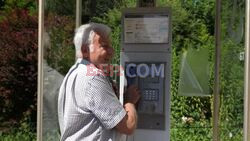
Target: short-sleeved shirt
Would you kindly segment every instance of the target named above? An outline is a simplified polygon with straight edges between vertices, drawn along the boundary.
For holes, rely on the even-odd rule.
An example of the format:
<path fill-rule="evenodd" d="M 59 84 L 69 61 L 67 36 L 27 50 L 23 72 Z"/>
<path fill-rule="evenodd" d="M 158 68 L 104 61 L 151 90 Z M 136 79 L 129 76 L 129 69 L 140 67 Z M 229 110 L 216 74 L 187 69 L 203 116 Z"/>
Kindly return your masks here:
<path fill-rule="evenodd" d="M 58 113 L 61 136 L 61 141 L 114 141 L 116 131 L 113 129 L 123 118 L 126 114 L 126 112 L 116 96 L 112 88 L 112 85 L 107 76 L 103 75 L 100 70 L 93 65 L 87 61 L 83 59 L 78 59 L 75 65 L 73 65 L 65 77 L 60 88 L 58 100 Z"/>

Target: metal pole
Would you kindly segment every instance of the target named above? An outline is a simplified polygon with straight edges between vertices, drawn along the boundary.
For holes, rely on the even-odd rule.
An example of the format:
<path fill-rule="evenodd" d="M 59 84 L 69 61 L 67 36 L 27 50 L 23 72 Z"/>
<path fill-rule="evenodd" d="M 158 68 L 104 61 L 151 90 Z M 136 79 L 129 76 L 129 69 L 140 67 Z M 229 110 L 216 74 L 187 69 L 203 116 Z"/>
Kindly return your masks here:
<path fill-rule="evenodd" d="M 76 28 L 77 28 L 81 25 L 82 15 L 82 0 L 76 0 Z"/>
<path fill-rule="evenodd" d="M 220 80 L 219 74 L 220 70 L 220 66 L 221 44 L 221 0 L 216 0 L 216 11 L 215 28 L 215 43 L 216 51 L 215 74 L 215 81 L 213 101 L 213 141 L 218 141 L 220 140 L 219 135 L 219 118 L 220 100 L 220 84 L 219 86 Z"/>
<path fill-rule="evenodd" d="M 250 104 L 250 90 L 249 86 L 250 82 L 250 74 L 249 76 L 250 70 L 250 35 L 250 13 L 249 15 L 250 9 L 250 1 L 248 0 L 246 0 L 246 10 L 245 35 L 245 65 L 244 88 L 244 141 L 249 141 L 250 139 Z"/>
<path fill-rule="evenodd" d="M 39 17 L 38 34 L 38 70 L 38 84 L 37 101 L 37 141 L 42 141 L 42 121 L 43 113 L 42 115 L 43 107 L 43 51 L 44 43 L 43 45 L 44 31 L 44 0 L 39 0 Z"/>

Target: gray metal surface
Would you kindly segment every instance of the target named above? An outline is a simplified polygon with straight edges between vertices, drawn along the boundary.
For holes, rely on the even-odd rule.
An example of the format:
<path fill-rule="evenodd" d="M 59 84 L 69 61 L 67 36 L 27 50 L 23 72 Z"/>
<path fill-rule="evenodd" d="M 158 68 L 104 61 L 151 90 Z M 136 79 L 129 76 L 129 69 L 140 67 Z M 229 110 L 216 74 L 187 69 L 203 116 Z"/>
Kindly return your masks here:
<path fill-rule="evenodd" d="M 152 139 L 159 141 L 166 141 L 170 140 L 170 136 L 169 132 L 170 126 L 170 86 L 171 72 L 170 68 L 171 60 L 171 53 L 159 53 L 161 52 L 155 53 L 151 53 L 145 52 L 147 53 L 135 52 L 126 52 L 128 53 L 123 53 L 121 54 L 121 58 L 122 60 L 121 65 L 124 66 L 126 62 L 142 63 L 143 62 L 147 64 L 159 63 L 163 63 L 164 61 L 165 67 L 165 75 L 163 85 L 164 89 L 162 102 L 161 104 L 164 108 L 163 114 L 160 114 L 156 112 L 151 114 L 145 113 L 140 113 L 140 111 L 138 111 L 138 129 L 136 130 L 134 135 L 128 137 L 128 141 L 135 141 L 139 140 L 148 141 L 152 141 Z M 139 83 L 139 79 L 137 82 Z"/>
<path fill-rule="evenodd" d="M 37 141 L 42 141 L 42 122 L 43 100 L 43 57 L 44 39 L 44 0 L 39 0 L 39 16 L 38 35 L 38 71 L 38 86 L 37 103 Z"/>
<path fill-rule="evenodd" d="M 82 15 L 82 0 L 76 0 L 76 25 L 75 23 L 76 27 L 77 28 L 81 25 Z"/>
<path fill-rule="evenodd" d="M 250 82 L 250 1 L 248 0 L 246 0 L 246 11 L 245 28 L 245 73 L 244 80 L 245 78 L 244 89 L 244 141 L 249 141 L 250 139 L 250 86 L 249 88 Z"/>
<path fill-rule="evenodd" d="M 156 140 L 159 141 L 170 141 L 170 95 L 171 65 L 171 41 L 172 37 L 171 30 L 171 13 L 169 8 L 130 8 L 122 10 L 122 37 L 121 46 L 122 44 L 121 53 L 121 64 L 124 68 L 126 63 L 132 62 L 142 64 L 155 64 L 164 63 L 164 80 L 163 80 L 157 84 L 151 84 L 147 82 L 142 78 L 138 77 L 136 82 L 141 90 L 144 89 L 158 90 L 159 91 L 159 95 L 160 100 L 158 101 L 158 105 L 153 106 L 154 102 L 152 100 L 151 102 L 147 101 L 147 104 L 142 106 L 137 109 L 138 113 L 138 128 L 133 135 L 128 137 L 126 141 L 141 141 L 139 140 L 148 141 Z M 155 26 L 149 20 L 149 23 L 142 23 L 143 25 L 141 27 L 140 22 L 145 22 L 145 17 L 154 22 L 153 18 L 158 16 L 160 17 L 162 16 L 165 18 L 162 22 L 163 25 L 169 25 L 162 31 L 160 27 L 160 32 L 167 32 L 167 39 L 161 34 L 158 35 L 158 32 L 153 31 L 149 32 L 148 30 L 151 30 L 155 28 L 148 29 L 149 27 L 143 24 L 148 24 L 151 26 Z M 143 35 L 143 40 L 140 40 L 140 35 L 138 39 L 139 40 L 135 39 L 131 42 L 124 38 L 125 37 L 124 32 L 126 32 L 127 36 L 132 32 L 133 36 L 129 36 L 132 40 L 133 38 L 130 37 L 137 36 L 138 38 L 137 34 L 141 34 Z M 123 92 L 123 85 L 127 86 L 130 82 L 126 80 L 125 76 L 123 75 L 120 80 L 120 92 Z M 128 20 L 126 24 L 127 29 L 131 23 L 133 27 L 129 30 L 124 31 L 125 29 L 125 20 Z M 126 18 L 132 18 L 134 17 L 139 19 L 125 19 Z M 140 31 L 133 31 L 134 28 Z M 145 113 L 145 109 L 150 110 Z M 149 38 L 150 41 L 144 40 Z M 151 32 L 157 34 L 154 36 L 156 34 L 150 34 Z M 157 40 L 151 40 L 152 38 Z M 156 78 L 152 78 L 152 81 Z"/>
<path fill-rule="evenodd" d="M 164 66 L 166 66 L 166 63 L 162 62 L 158 62 L 154 63 L 150 62 L 129 62 L 138 66 L 134 67 L 129 67 L 129 69 L 125 68 L 125 74 L 129 73 L 126 71 L 133 71 L 140 70 L 142 73 L 145 68 L 145 67 L 150 68 L 155 65 L 157 69 L 161 67 L 159 66 L 163 66 L 162 69 L 158 69 L 159 73 L 161 71 L 163 71 L 157 75 L 158 76 L 154 75 L 152 78 L 152 74 L 155 74 L 155 73 L 152 69 L 148 71 L 148 76 L 144 77 L 136 76 L 138 77 L 129 77 L 127 74 L 126 80 L 127 78 L 128 85 L 136 85 L 140 88 L 141 92 L 141 98 L 138 103 L 137 106 L 138 119 L 138 124 L 137 128 L 140 129 L 150 129 L 165 130 L 165 106 L 164 102 L 165 100 L 165 96 L 170 93 L 165 93 L 165 77 L 161 77 L 166 75 L 164 69 L 165 71 Z M 140 67 L 140 64 L 143 64 L 144 67 Z M 126 68 L 129 65 L 125 65 Z M 146 71 L 144 71 L 144 74 L 146 74 Z M 166 90 L 169 91 L 171 90 Z"/>

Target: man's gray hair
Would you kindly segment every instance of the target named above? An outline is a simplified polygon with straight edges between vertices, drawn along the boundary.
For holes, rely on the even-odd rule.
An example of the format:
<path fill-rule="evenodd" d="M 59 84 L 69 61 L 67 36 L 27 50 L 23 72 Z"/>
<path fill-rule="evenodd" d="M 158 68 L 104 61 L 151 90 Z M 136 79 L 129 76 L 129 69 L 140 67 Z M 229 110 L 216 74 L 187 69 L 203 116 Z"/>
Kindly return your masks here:
<path fill-rule="evenodd" d="M 102 34 L 104 36 L 109 36 L 111 29 L 107 26 L 103 24 L 97 23 L 88 23 L 90 24 L 85 24 L 80 26 L 80 27 L 76 29 L 74 39 L 74 43 L 76 51 L 76 57 L 79 58 L 83 57 L 82 55 L 81 48 L 84 44 L 85 47 L 89 47 L 93 42 L 94 34 L 95 36 L 96 32 Z"/>

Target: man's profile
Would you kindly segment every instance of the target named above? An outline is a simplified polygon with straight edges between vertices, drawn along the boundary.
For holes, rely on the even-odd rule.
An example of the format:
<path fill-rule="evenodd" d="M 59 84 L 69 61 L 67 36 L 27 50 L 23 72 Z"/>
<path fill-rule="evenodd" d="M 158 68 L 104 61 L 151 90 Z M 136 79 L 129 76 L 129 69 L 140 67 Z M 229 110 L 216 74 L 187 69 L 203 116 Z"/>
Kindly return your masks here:
<path fill-rule="evenodd" d="M 126 93 L 126 100 L 124 105 L 121 105 L 113 89 L 112 85 L 107 76 L 106 76 L 101 73 L 94 75 L 87 75 L 89 66 L 94 66 L 95 72 L 101 72 L 100 66 L 110 62 L 114 52 L 110 40 L 109 35 L 111 31 L 109 27 L 105 25 L 96 23 L 91 23 L 80 26 L 76 31 L 74 39 L 74 43 L 76 50 L 77 61 L 71 68 L 66 75 L 61 85 L 58 100 L 58 111 L 61 139 L 63 141 L 67 140 L 70 141 L 114 141 L 114 133 L 117 132 L 127 134 L 132 134 L 137 125 L 137 117 L 135 107 L 135 105 L 139 99 L 139 90 L 134 86 L 129 87 Z"/>

